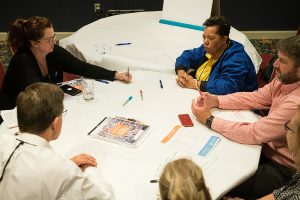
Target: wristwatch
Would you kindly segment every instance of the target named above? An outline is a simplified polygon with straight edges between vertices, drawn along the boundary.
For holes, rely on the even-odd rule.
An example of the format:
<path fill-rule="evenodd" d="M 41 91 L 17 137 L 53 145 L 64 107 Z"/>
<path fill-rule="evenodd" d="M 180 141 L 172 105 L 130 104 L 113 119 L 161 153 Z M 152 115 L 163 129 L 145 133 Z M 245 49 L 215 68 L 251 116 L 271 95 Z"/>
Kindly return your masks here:
<path fill-rule="evenodd" d="M 205 124 L 210 130 L 211 128 L 212 122 L 214 118 L 214 116 L 212 115 L 206 120 Z"/>

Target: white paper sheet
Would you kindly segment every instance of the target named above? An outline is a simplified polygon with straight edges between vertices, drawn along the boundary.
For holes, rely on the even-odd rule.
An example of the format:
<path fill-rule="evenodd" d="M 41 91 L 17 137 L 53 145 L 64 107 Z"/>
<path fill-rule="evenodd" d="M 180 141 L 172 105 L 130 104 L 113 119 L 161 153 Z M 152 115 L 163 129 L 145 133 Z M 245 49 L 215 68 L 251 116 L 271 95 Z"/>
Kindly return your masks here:
<path fill-rule="evenodd" d="M 212 4 L 213 0 L 184 0 L 186 1 L 178 0 L 164 0 L 162 19 L 167 20 L 184 23 L 194 25 L 202 26 L 202 24 L 206 19 L 210 17 L 212 8 Z"/>
<path fill-rule="evenodd" d="M 167 144 L 173 147 L 189 153 L 198 155 L 203 156 L 204 156 L 208 155 L 211 150 L 213 150 L 220 140 L 220 137 L 216 136 L 215 134 L 211 134 L 209 130 L 201 131 L 201 129 L 197 129 L 197 130 L 186 127 L 181 127 L 183 128 L 180 128 L 166 144 Z M 203 129 L 207 129 L 204 126 Z"/>
<path fill-rule="evenodd" d="M 15 108 L 11 110 L 3 110 L 1 111 L 1 115 L 4 121 L 4 123 L 6 126 L 6 127 L 10 129 L 18 127 L 17 116 L 17 109 Z"/>

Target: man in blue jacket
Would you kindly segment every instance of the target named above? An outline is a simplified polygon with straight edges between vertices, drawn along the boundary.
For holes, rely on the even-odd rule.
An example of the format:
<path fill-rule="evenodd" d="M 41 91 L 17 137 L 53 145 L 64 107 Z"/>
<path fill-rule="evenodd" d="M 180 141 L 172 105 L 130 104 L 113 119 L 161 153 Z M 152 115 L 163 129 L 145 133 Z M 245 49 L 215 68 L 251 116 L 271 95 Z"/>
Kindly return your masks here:
<path fill-rule="evenodd" d="M 203 43 L 199 48 L 195 48 L 191 50 L 186 50 L 176 59 L 175 70 L 178 75 L 177 81 L 178 85 L 185 88 L 198 89 L 202 91 L 206 91 L 210 93 L 220 95 L 238 92 L 246 92 L 256 90 L 258 87 L 255 68 L 250 58 L 245 51 L 243 45 L 235 41 L 229 39 L 230 25 L 224 17 L 220 16 L 213 16 L 204 22 L 205 29 L 203 35 Z"/>

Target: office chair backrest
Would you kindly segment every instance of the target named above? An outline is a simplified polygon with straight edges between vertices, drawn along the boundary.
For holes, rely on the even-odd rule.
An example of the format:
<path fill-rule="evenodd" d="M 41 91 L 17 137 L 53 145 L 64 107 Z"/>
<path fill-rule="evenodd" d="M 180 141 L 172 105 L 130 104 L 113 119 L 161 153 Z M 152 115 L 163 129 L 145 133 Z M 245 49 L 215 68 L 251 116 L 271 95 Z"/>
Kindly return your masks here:
<path fill-rule="evenodd" d="M 2 62 L 0 62 L 0 91 L 2 88 L 2 84 L 4 79 L 5 73 L 4 64 L 3 66 Z"/>

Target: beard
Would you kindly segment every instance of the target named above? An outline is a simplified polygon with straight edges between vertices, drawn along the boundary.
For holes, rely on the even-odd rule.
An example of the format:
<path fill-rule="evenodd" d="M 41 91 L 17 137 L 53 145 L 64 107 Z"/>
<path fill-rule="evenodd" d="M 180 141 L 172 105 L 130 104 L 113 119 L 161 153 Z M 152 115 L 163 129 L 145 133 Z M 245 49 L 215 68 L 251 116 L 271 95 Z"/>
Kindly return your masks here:
<path fill-rule="evenodd" d="M 276 69 L 276 73 L 278 80 L 279 80 L 284 84 L 290 84 L 295 83 L 299 81 L 300 81 L 300 80 L 297 75 L 297 68 L 293 68 L 293 70 L 290 70 L 292 71 L 286 73 L 282 73 L 280 70 Z"/>

